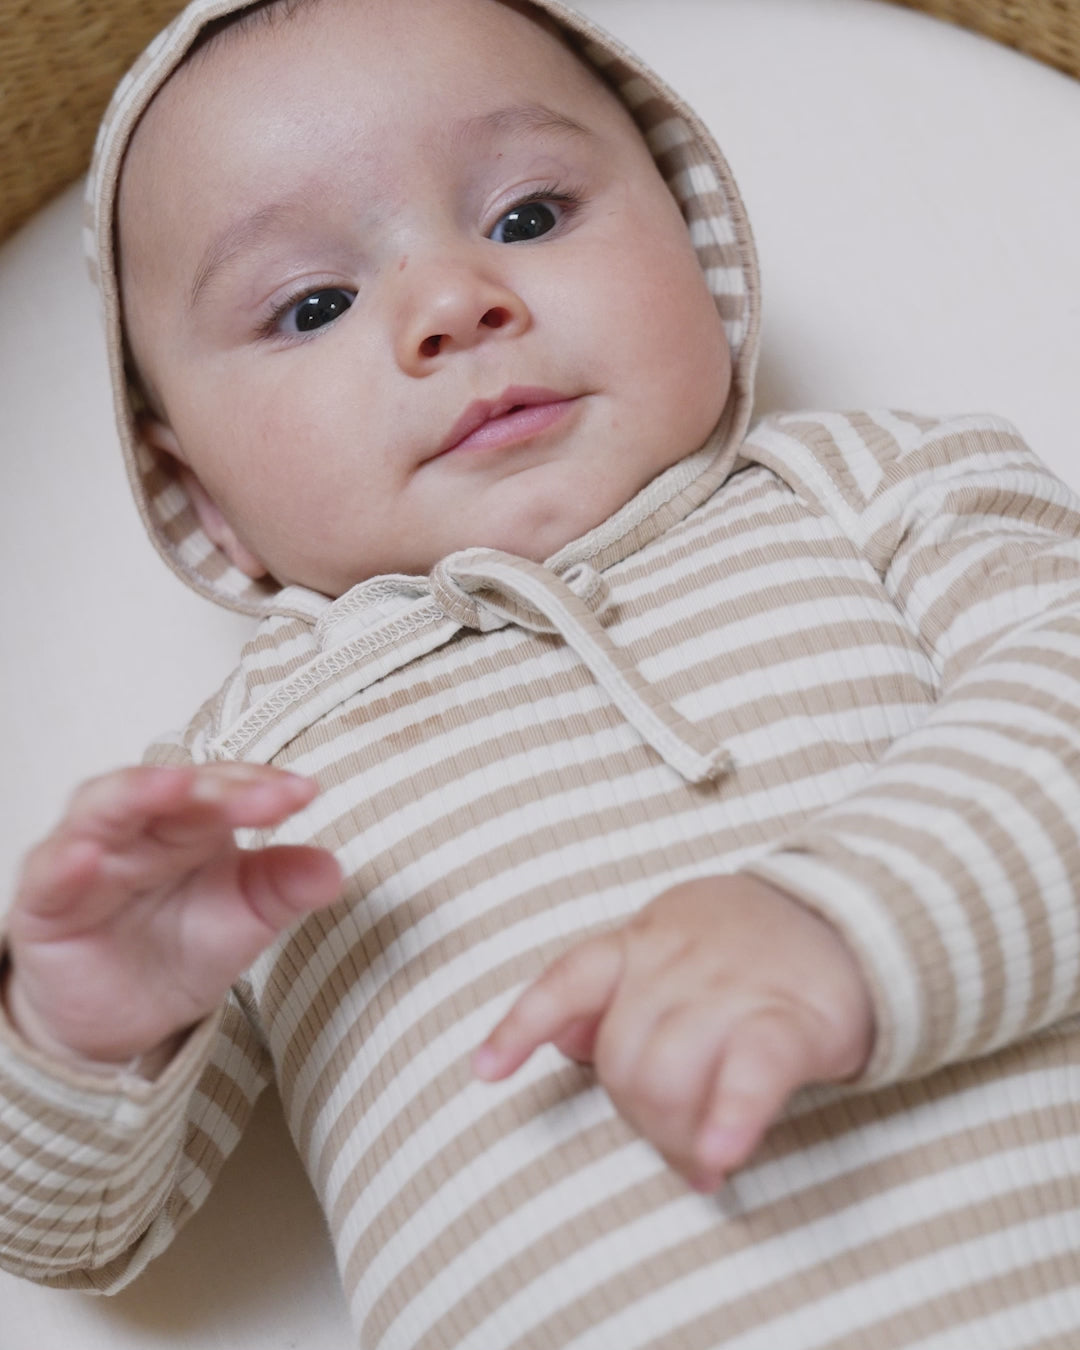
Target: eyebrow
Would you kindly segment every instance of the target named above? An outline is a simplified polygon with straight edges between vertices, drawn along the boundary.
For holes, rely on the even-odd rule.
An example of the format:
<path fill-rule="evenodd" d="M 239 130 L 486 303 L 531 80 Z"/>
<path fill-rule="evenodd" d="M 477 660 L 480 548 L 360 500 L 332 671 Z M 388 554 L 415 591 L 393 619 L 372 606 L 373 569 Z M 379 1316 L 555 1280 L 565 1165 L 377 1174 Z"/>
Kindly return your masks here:
<path fill-rule="evenodd" d="M 531 103 L 504 107 L 463 119 L 452 126 L 450 134 L 452 144 L 487 136 L 502 135 L 516 140 L 530 133 L 556 133 L 590 140 L 594 139 L 594 133 L 577 121 L 542 104 Z"/>
<path fill-rule="evenodd" d="M 530 103 L 503 107 L 462 119 L 451 126 L 449 136 L 451 146 L 499 136 L 515 140 L 534 134 L 554 134 L 592 141 L 595 134 L 577 121 L 542 104 Z M 295 210 L 295 200 L 286 199 L 268 205 L 244 217 L 217 237 L 205 251 L 195 272 L 188 296 L 188 309 L 193 310 L 212 279 L 227 269 L 234 259 L 253 248 L 274 231 Z"/>
<path fill-rule="evenodd" d="M 202 293 L 215 275 L 226 269 L 235 258 L 254 247 L 264 238 L 273 232 L 295 207 L 291 198 L 270 204 L 243 218 L 222 232 L 207 248 L 196 270 L 188 296 L 188 308 L 194 309 Z"/>

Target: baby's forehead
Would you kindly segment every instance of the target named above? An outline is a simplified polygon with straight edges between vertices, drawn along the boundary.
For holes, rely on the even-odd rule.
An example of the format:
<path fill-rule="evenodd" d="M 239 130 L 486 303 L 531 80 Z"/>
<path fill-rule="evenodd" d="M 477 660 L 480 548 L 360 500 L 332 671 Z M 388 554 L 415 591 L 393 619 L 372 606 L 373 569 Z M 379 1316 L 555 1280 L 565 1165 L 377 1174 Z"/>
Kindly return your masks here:
<path fill-rule="evenodd" d="M 378 26 L 392 5 L 397 21 L 405 13 L 410 27 L 439 24 L 457 40 L 443 46 L 440 64 L 444 77 L 439 97 L 449 119 L 458 105 L 464 114 L 476 101 L 475 80 L 453 80 L 454 66 L 467 64 L 471 29 L 484 27 L 487 42 L 494 40 L 485 19 L 493 11 L 511 11 L 518 19 L 497 25 L 496 42 L 509 67 L 518 58 L 532 79 L 532 97 L 521 102 L 548 114 L 549 125 L 574 123 L 572 117 L 560 113 L 560 99 L 582 95 L 635 135 L 639 132 L 624 103 L 596 67 L 573 47 L 567 35 L 551 17 L 524 0 L 340 0 L 273 0 L 205 25 L 198 38 L 151 99 L 128 144 L 120 186 L 120 215 L 129 216 L 138 199 L 153 201 L 153 190 L 145 198 L 142 189 L 150 173 L 156 187 L 169 179 L 175 163 L 169 149 L 181 135 L 192 103 L 235 87 L 234 74 L 261 47 L 270 45 L 279 63 L 287 67 L 290 53 L 315 44 L 337 53 L 339 42 L 335 22 L 316 22 L 329 11 L 348 8 L 378 35 Z M 367 51 L 363 42 L 349 46 L 349 61 L 361 81 L 366 59 L 383 75 L 386 64 L 385 47 L 375 40 Z M 409 81 L 422 44 L 397 43 L 391 59 L 395 79 L 404 87 Z M 533 130 L 543 124 L 543 116 L 505 118 L 501 130 Z M 139 179 L 140 192 L 130 195 L 124 191 L 133 178 Z M 544 62 L 535 61 L 537 38 L 544 47 Z M 231 105 L 234 116 L 243 116 L 243 104 L 239 99 Z M 420 78 L 417 87 L 421 96 L 429 86 Z M 328 105 L 334 94 L 328 89 L 321 93 Z M 317 101 L 321 91 L 317 84 L 312 92 Z M 410 124 L 407 118 L 400 121 L 406 132 Z"/>
<path fill-rule="evenodd" d="M 476 158 L 490 142 L 496 150 L 518 139 L 547 135 L 553 145 L 602 133 L 638 143 L 630 167 L 655 173 L 654 163 L 627 108 L 595 68 L 571 48 L 565 35 L 546 15 L 520 0 L 289 0 L 213 23 L 157 90 L 129 144 L 120 180 L 117 236 L 123 295 L 127 301 L 162 278 L 162 253 L 178 259 L 197 232 L 197 210 L 211 192 L 232 212 L 257 211 L 276 175 L 296 183 L 303 163 L 318 180 L 314 198 L 327 204 L 322 217 L 329 221 L 335 172 L 360 176 L 365 144 L 384 145 L 383 178 L 402 201 L 415 196 L 413 175 L 393 171 L 416 150 L 463 129 Z M 307 160 L 292 147 L 286 158 L 265 153 L 276 134 L 270 124 L 280 116 L 291 124 L 281 135 L 306 127 L 312 137 Z M 321 80 L 305 79 L 299 92 L 294 77 L 300 71 L 326 71 Z M 352 90 L 371 85 L 372 95 L 352 109 Z M 367 201 L 379 204 L 378 182 L 367 181 Z M 178 241 L 173 225 L 181 214 L 189 221 Z M 221 170 L 235 162 L 236 174 L 223 183 Z M 341 102 L 343 67 L 350 90 Z M 393 106 L 395 90 L 402 94 L 402 107 Z M 370 62 L 371 80 L 364 81 L 365 62 Z M 388 72 L 388 53 L 399 66 Z M 414 111 L 427 101 L 429 115 Z M 131 334 L 133 313 L 125 304 Z"/>
<path fill-rule="evenodd" d="M 208 52 L 241 43 L 269 30 L 275 30 L 280 41 L 286 45 L 299 41 L 304 21 L 318 10 L 339 6 L 361 10 L 377 22 L 380 8 L 390 4 L 408 14 L 411 22 L 424 22 L 430 18 L 429 9 L 413 0 L 262 0 L 254 5 L 242 7 L 203 26 L 180 63 L 178 72 L 198 65 Z M 601 78 L 591 63 L 586 61 L 570 43 L 567 32 L 545 11 L 526 0 L 479 0 L 479 4 L 453 0 L 442 0 L 438 10 L 439 17 L 463 31 L 482 22 L 484 10 L 495 8 L 511 11 L 527 20 L 529 24 L 555 38 L 575 63 L 592 78 Z M 517 46 L 524 56 L 528 46 L 528 28 L 506 29 L 508 46 Z M 409 47 L 405 43 L 396 54 L 396 62 L 402 66 L 408 63 Z M 333 45 L 333 33 L 324 29 L 325 40 Z"/>

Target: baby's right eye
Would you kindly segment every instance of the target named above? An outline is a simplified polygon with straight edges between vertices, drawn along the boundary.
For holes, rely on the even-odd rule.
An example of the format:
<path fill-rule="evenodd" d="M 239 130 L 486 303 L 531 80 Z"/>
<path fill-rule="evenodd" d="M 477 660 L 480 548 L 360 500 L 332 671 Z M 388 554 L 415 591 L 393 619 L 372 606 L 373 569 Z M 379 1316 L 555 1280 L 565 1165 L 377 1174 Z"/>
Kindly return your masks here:
<path fill-rule="evenodd" d="M 291 298 L 275 313 L 274 326 L 277 331 L 285 333 L 308 333 L 332 323 L 351 307 L 356 293 L 338 287 L 328 286 L 304 293 L 300 296 Z"/>

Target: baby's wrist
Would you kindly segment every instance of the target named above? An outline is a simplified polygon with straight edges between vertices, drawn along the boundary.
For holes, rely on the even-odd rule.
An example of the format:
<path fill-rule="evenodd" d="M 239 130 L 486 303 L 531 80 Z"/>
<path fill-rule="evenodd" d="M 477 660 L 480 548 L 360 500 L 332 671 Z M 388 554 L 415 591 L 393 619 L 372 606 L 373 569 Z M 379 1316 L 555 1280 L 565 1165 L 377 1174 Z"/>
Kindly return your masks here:
<path fill-rule="evenodd" d="M 52 1033 L 26 998 L 6 952 L 0 960 L 0 1007 L 11 1029 L 25 1045 L 59 1065 L 77 1072 L 103 1077 L 136 1076 L 149 1081 L 156 1079 L 173 1058 L 188 1035 L 188 1029 L 182 1030 L 144 1051 L 121 1057 L 97 1057 L 71 1046 Z"/>

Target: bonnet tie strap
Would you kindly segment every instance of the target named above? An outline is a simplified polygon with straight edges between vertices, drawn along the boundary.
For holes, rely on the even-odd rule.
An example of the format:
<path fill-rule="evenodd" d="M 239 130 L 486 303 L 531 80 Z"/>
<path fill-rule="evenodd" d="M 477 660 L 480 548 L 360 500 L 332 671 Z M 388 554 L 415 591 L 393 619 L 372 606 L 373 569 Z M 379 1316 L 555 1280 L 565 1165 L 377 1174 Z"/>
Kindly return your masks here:
<path fill-rule="evenodd" d="M 605 580 L 587 563 L 576 563 L 560 574 L 527 560 L 493 549 L 473 549 L 456 552 L 437 564 L 429 576 L 430 593 L 449 618 L 483 633 L 513 624 L 539 633 L 557 633 L 574 651 L 639 735 L 689 783 L 713 781 L 731 769 L 730 753 L 710 742 L 701 730 L 681 716 L 640 674 L 630 657 L 613 643 L 597 617 L 611 601 Z"/>

